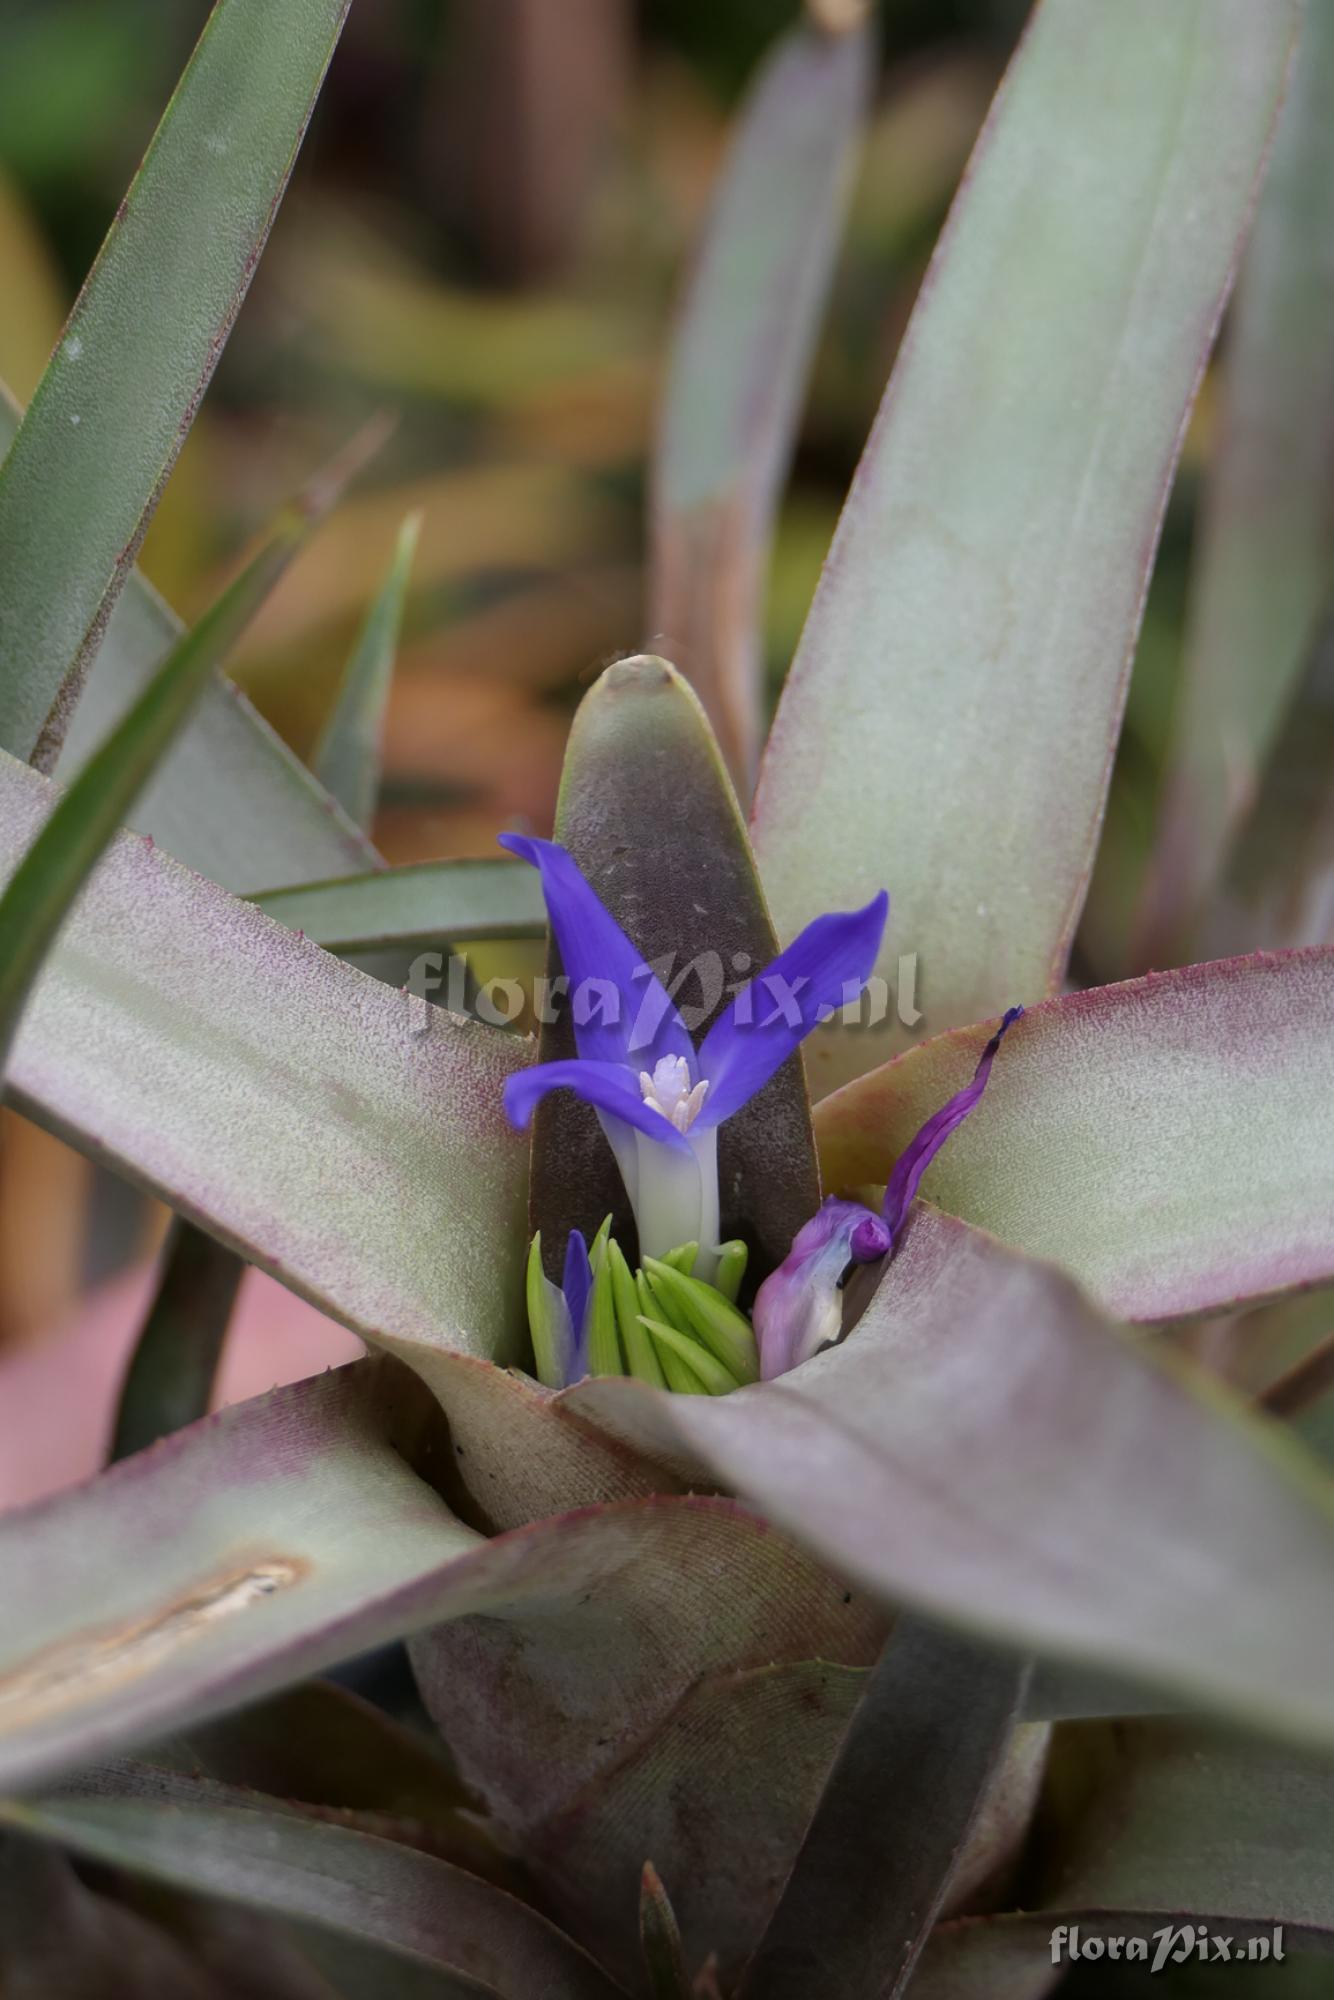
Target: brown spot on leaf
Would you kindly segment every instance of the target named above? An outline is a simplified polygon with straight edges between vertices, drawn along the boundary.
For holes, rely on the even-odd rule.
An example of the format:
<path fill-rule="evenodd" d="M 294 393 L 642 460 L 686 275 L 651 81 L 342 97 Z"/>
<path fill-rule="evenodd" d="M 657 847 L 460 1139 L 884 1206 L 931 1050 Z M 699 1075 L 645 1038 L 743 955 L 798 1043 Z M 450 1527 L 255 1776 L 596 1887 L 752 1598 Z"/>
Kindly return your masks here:
<path fill-rule="evenodd" d="M 301 1558 L 269 1557 L 200 1584 L 162 1608 L 131 1623 L 88 1632 L 50 1647 L 0 1678 L 0 1723 L 9 1728 L 28 1724 L 114 1684 L 148 1672 L 212 1626 L 299 1582 L 310 1566 Z"/>

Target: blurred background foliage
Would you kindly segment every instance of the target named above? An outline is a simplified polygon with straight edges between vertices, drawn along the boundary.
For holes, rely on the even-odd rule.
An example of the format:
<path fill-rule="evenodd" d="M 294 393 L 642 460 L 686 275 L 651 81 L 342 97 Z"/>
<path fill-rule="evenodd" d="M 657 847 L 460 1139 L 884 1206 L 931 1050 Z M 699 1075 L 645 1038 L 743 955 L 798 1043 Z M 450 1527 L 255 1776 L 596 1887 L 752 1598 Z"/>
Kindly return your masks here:
<path fill-rule="evenodd" d="M 381 0 L 354 8 L 264 261 L 143 549 L 143 569 L 187 618 L 201 608 L 282 498 L 365 417 L 387 408 L 398 426 L 370 472 L 274 595 L 232 667 L 262 710 L 302 755 L 313 745 L 356 629 L 407 511 L 421 509 L 422 531 L 389 718 L 377 842 L 390 861 L 489 853 L 504 826 L 549 831 L 567 722 L 582 686 L 610 657 L 648 641 L 642 605 L 646 462 L 673 307 L 742 89 L 765 50 L 801 9 L 790 0 Z M 1023 0 L 880 0 L 883 71 L 772 561 L 764 638 L 772 693 L 790 660 L 829 539 L 938 230 L 1026 8 Z M 26 399 L 204 18 L 208 0 L 0 0 L 0 375 Z M 1106 979 L 1123 971 L 1174 691 L 1197 465 L 1209 438 L 1209 394 L 1202 398 L 1167 526 L 1077 970 Z M 25 1338 L 71 1303 L 90 1276 L 80 1191 L 88 1169 L 55 1142 L 7 1114 L 0 1198 L 0 1343 Z"/>

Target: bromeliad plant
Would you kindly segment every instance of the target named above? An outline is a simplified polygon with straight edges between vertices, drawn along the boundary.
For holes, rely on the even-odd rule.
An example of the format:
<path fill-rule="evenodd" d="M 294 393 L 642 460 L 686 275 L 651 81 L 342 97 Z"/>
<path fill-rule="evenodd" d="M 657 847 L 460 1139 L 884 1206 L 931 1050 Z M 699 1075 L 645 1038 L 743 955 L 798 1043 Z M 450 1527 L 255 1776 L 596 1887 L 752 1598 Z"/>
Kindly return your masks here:
<path fill-rule="evenodd" d="M 1010 1009 L 984 1051 L 972 1082 L 929 1118 L 902 1153 L 888 1181 L 881 1214 L 858 1202 L 829 1197 L 798 1232 L 783 1264 L 766 1278 L 756 1298 L 753 1333 L 735 1305 L 750 1253 L 743 1238 L 719 1244 L 718 1126 L 755 1098 L 816 1025 L 859 1000 L 880 947 L 889 906 L 883 890 L 861 911 L 817 918 L 753 981 L 742 986 L 697 1050 L 667 991 L 593 891 L 568 852 L 556 843 L 507 835 L 501 843 L 540 870 L 553 935 L 571 990 L 578 1058 L 538 1064 L 506 1082 L 505 1108 L 522 1129 L 547 1092 L 566 1089 L 594 1110 L 622 1177 L 646 1266 L 632 1276 L 605 1217 L 591 1257 L 581 1230 L 569 1230 L 560 1288 L 541 1277 L 539 1232 L 529 1256 L 529 1317 L 539 1378 L 552 1388 L 568 1387 L 588 1376 L 624 1374 L 683 1393 L 724 1393 L 760 1378 L 772 1379 L 837 1341 L 841 1320 L 839 1294 L 848 1268 L 890 1256 L 919 1184 L 936 1152 L 980 1099 L 1001 1039 L 1023 1008 Z"/>
<path fill-rule="evenodd" d="M 1260 186 L 1300 23 L 1289 0 L 1041 0 L 994 105 L 904 343 L 770 733 L 748 827 L 738 805 L 758 738 L 754 609 L 869 65 L 865 32 L 828 10 L 779 48 L 749 103 L 678 331 L 654 473 L 655 624 L 679 656 L 611 666 L 574 719 L 553 843 L 515 836 L 507 862 L 381 869 L 361 829 L 216 680 L 92 874 L 89 862 L 297 531 L 292 525 L 189 638 L 136 578 L 131 556 L 254 263 L 344 10 L 337 0 L 221 0 L 0 471 L 0 840 L 12 883 L 0 907 L 13 1101 L 173 1204 L 185 1227 L 136 1361 L 135 1442 L 161 1429 L 194 1335 L 225 1320 L 229 1253 L 271 1271 L 365 1337 L 370 1358 L 192 1424 L 0 1528 L 0 1900 L 4 1972 L 52 1990 L 857 2000 L 860 1995 L 1044 1995 L 1063 1977 L 1053 1936 L 1194 1954 L 1204 1932 L 1296 1953 L 1329 1944 L 1334 1518 L 1325 1464 L 1239 1397 L 1182 1370 L 1159 1327 L 1334 1283 L 1334 953 L 1328 941 L 1066 991 L 1140 610 L 1177 447 Z M 1247 263 L 1227 397 L 1283 416 L 1225 432 L 1220 478 L 1258 495 L 1283 482 L 1264 454 L 1333 383 L 1327 323 L 1267 359 L 1252 334 L 1334 240 L 1334 175 L 1319 173 L 1334 15 L 1306 21 Z M 336 955 L 533 933 L 543 920 L 535 862 L 571 1006 L 523 1038 L 407 997 Z M 323 769 L 359 814 L 408 554 L 404 544 L 322 747 Z M 919 954 L 927 1040 L 840 1011 L 893 951 Z M 311 1676 L 406 1637 L 417 1694 L 371 1705 Z M 743 983 L 688 1034 L 668 970 L 709 956 Z M 1213 692 L 1223 727 L 1260 768 L 1259 656 Z"/>

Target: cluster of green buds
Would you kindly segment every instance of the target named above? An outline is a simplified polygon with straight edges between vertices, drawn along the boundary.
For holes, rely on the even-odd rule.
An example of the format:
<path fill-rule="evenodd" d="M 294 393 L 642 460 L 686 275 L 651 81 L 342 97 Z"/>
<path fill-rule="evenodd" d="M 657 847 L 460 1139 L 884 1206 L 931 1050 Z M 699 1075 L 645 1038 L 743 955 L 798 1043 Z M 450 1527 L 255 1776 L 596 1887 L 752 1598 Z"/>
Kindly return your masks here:
<path fill-rule="evenodd" d="M 569 1232 L 561 1285 L 548 1280 L 542 1264 L 540 1231 L 532 1240 L 527 1269 L 527 1307 L 538 1378 L 548 1387 L 561 1388 L 587 1376 L 629 1376 L 676 1393 L 722 1395 L 760 1378 L 759 1352 L 752 1325 L 737 1303 L 748 1260 L 747 1245 L 738 1240 L 718 1246 L 713 1283 L 694 1275 L 699 1246 L 691 1241 L 658 1257 L 644 1256 L 642 1267 L 633 1270 L 612 1233 L 608 1215 L 588 1248 L 580 1230 Z"/>

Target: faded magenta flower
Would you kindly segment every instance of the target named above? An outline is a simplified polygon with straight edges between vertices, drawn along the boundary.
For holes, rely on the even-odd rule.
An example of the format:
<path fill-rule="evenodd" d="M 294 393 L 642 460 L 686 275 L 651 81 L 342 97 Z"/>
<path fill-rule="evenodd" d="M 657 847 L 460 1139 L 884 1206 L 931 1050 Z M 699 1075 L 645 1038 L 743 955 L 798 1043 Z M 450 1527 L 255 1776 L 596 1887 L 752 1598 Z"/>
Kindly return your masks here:
<path fill-rule="evenodd" d="M 850 1267 L 891 1254 L 925 1171 L 943 1144 L 981 1100 L 1003 1036 L 1025 1010 L 1017 1006 L 1007 1012 L 983 1052 L 971 1081 L 926 1121 L 894 1165 L 879 1214 L 859 1202 L 829 1198 L 797 1235 L 787 1258 L 762 1284 L 755 1300 L 753 1318 L 764 1380 L 783 1374 L 839 1337 L 842 1286 Z"/>

